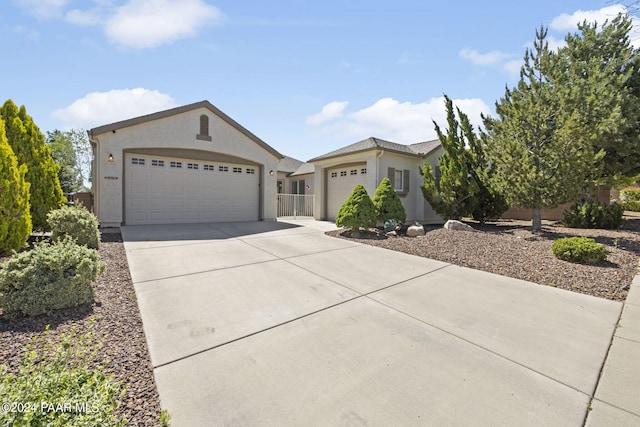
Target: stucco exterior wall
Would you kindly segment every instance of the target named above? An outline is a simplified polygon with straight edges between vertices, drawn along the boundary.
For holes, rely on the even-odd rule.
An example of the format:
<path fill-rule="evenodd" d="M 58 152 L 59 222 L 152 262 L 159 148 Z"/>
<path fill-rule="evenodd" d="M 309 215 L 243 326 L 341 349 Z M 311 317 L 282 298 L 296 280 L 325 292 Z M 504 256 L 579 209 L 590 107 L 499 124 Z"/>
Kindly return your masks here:
<path fill-rule="evenodd" d="M 259 166 L 261 185 L 261 207 L 260 217 L 264 220 L 275 220 L 276 216 L 277 166 L 278 158 L 207 108 L 203 107 L 167 117 L 92 135 L 91 139 L 97 143 L 94 186 L 97 216 L 103 226 L 117 226 L 123 223 L 124 156 L 125 151 L 134 152 L 138 149 L 165 149 L 169 155 L 177 150 L 199 150 L 193 153 L 204 152 L 244 159 L 248 163 Z M 209 116 L 209 131 L 212 141 L 197 139 L 200 128 L 200 118 L 203 114 Z M 113 161 L 109 161 L 109 156 L 113 156 Z"/>

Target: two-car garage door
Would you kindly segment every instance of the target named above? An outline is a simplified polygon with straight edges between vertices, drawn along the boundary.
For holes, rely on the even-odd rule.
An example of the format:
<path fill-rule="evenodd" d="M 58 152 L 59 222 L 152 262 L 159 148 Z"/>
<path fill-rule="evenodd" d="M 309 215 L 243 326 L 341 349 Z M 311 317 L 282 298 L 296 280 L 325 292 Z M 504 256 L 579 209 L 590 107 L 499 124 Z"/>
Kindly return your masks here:
<path fill-rule="evenodd" d="M 147 224 L 248 221 L 255 221 L 259 219 L 259 166 L 241 164 L 128 153 L 125 157 L 125 224 Z"/>

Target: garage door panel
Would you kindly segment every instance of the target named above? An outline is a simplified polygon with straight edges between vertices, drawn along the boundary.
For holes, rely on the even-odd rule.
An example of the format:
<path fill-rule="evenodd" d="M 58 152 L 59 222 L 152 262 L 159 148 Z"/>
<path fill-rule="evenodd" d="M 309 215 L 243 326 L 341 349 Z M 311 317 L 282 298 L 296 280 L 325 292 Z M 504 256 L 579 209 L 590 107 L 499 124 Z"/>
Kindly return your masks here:
<path fill-rule="evenodd" d="M 327 216 L 329 220 L 334 221 L 340 208 L 352 192 L 356 185 L 361 184 L 366 185 L 366 169 L 362 165 L 354 166 L 330 169 L 327 171 L 328 175 L 327 196 Z"/>
<path fill-rule="evenodd" d="M 126 158 L 125 221 L 129 224 L 200 222 L 253 221 L 258 219 L 259 199 L 259 179 L 257 174 L 245 173 L 249 167 L 244 165 L 222 164 L 207 164 L 206 170 L 203 163 L 188 159 L 129 154 Z M 235 167 L 243 173 L 233 172 Z M 182 164 L 181 168 L 171 166 Z"/>

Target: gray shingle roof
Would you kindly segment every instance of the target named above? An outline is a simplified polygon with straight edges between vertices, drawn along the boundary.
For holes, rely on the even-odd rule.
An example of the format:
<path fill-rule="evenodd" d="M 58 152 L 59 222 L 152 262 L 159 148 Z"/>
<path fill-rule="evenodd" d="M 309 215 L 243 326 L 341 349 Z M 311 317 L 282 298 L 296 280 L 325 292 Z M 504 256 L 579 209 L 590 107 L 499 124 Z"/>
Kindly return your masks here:
<path fill-rule="evenodd" d="M 313 164 L 309 163 L 303 163 L 295 172 L 290 175 L 291 176 L 295 176 L 299 175 L 310 174 L 315 172 L 315 167 Z"/>
<path fill-rule="evenodd" d="M 281 172 L 292 173 L 296 171 L 304 162 L 288 156 L 284 156 L 278 163 L 277 170 Z"/>
<path fill-rule="evenodd" d="M 410 145 L 405 145 L 388 141 L 373 137 L 369 138 L 341 148 L 309 160 L 311 162 L 328 159 L 341 156 L 365 151 L 373 149 L 380 149 L 384 150 L 412 156 L 421 157 L 426 155 L 441 144 L 438 140 L 429 141 Z"/>

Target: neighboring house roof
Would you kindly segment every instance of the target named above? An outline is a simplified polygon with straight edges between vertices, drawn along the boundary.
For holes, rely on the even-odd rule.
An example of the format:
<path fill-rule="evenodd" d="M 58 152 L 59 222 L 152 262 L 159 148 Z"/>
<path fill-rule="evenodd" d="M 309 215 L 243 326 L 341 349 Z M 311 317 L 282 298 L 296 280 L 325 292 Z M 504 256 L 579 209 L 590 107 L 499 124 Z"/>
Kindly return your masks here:
<path fill-rule="evenodd" d="M 208 101 L 204 100 L 199 102 L 146 115 L 97 127 L 89 130 L 88 132 L 90 136 L 97 135 L 108 132 L 116 131 L 116 130 L 164 118 L 202 108 L 206 108 L 213 113 L 271 154 L 280 159 L 284 157 L 283 155 L 217 108 Z"/>
<path fill-rule="evenodd" d="M 400 154 L 417 157 L 423 157 L 428 154 L 440 145 L 439 140 L 430 141 L 411 145 L 405 145 L 388 141 L 373 137 L 369 138 L 341 148 L 320 156 L 314 158 L 308 161 L 312 162 L 334 158 L 375 149 L 379 149 Z"/>
<path fill-rule="evenodd" d="M 279 172 L 294 173 L 304 162 L 288 156 L 283 156 L 285 157 L 281 158 L 278 164 L 277 169 Z"/>
<path fill-rule="evenodd" d="M 300 166 L 296 171 L 289 175 L 292 176 L 296 176 L 300 175 L 311 174 L 315 172 L 315 167 L 313 164 L 309 163 L 304 163 L 300 165 Z"/>
<path fill-rule="evenodd" d="M 429 154 L 442 145 L 439 139 L 435 140 L 427 141 L 413 144 L 409 145 L 412 150 L 423 156 L 425 156 Z"/>

